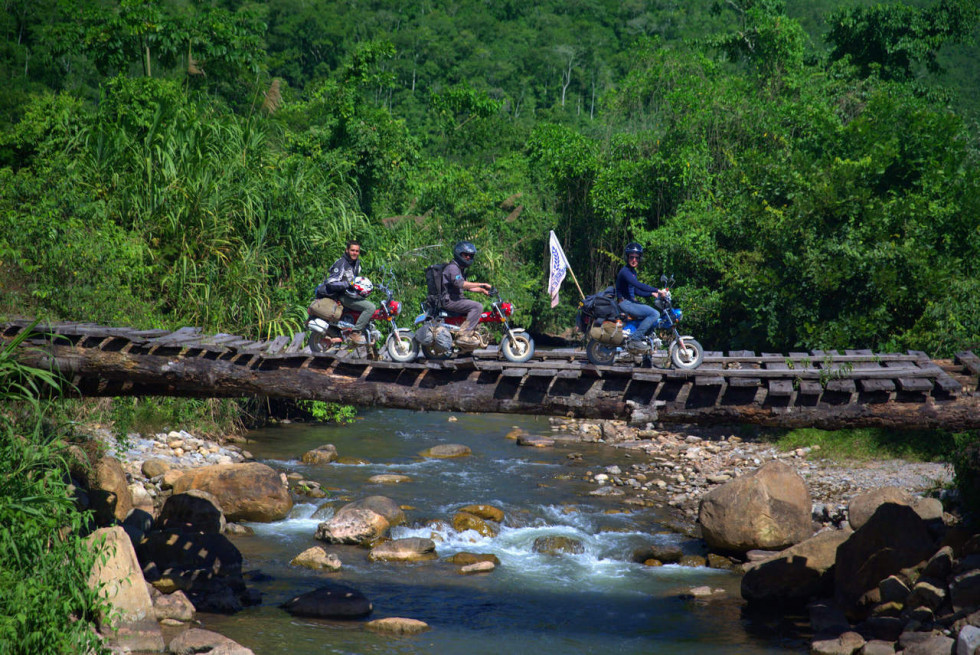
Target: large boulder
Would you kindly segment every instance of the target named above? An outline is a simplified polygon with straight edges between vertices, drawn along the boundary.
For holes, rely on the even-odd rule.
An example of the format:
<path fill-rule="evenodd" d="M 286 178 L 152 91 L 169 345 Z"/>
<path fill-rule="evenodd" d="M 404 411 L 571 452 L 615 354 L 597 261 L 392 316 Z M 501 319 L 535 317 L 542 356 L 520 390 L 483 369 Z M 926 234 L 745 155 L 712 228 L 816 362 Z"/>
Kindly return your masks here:
<path fill-rule="evenodd" d="M 705 542 L 713 549 L 742 552 L 754 549 L 778 550 L 806 540 L 813 533 L 811 517 L 812 503 L 810 494 L 802 477 L 789 465 L 779 460 L 772 460 L 753 472 L 711 490 L 702 497 L 699 507 L 699 520 Z"/>
<path fill-rule="evenodd" d="M 912 506 L 914 499 L 908 491 L 899 487 L 889 486 L 869 491 L 856 496 L 848 503 L 848 521 L 852 529 L 856 530 L 864 525 L 882 504 L 890 503 L 908 506 Z"/>
<path fill-rule="evenodd" d="M 935 545 L 929 534 L 926 524 L 911 507 L 886 502 L 878 508 L 868 521 L 837 549 L 834 573 L 836 601 L 852 616 L 863 616 L 867 603 L 877 601 L 879 584 L 891 575 L 924 562 L 935 552 Z"/>
<path fill-rule="evenodd" d="M 187 492 L 173 495 L 166 500 L 155 523 L 155 530 L 171 530 L 190 533 L 222 533 L 226 525 L 226 521 L 221 508 L 216 498 L 210 493 L 196 489 L 192 489 Z"/>
<path fill-rule="evenodd" d="M 390 527 L 393 527 L 405 523 L 406 517 L 400 506 L 393 499 L 380 495 L 374 495 L 346 504 L 337 511 L 335 516 L 341 516 L 344 512 L 359 509 L 368 509 L 384 517 L 387 521 Z"/>
<path fill-rule="evenodd" d="M 741 593 L 744 600 L 770 603 L 801 602 L 830 589 L 833 583 L 832 568 L 836 559 L 837 548 L 853 534 L 850 530 L 829 530 L 820 533 L 779 553 L 770 559 L 748 564 L 741 582 Z"/>
<path fill-rule="evenodd" d="M 334 544 L 342 544 L 367 545 L 380 539 L 387 531 L 389 527 L 388 521 L 381 515 L 369 509 L 362 509 L 354 508 L 335 515 L 327 521 L 319 524 L 314 538 Z"/>
<path fill-rule="evenodd" d="M 335 461 L 339 458 L 336 448 L 333 444 L 325 444 L 313 450 L 304 453 L 301 459 L 303 463 L 312 465 L 323 464 L 327 464 Z"/>
<path fill-rule="evenodd" d="M 133 508 L 133 503 L 128 481 L 122 466 L 118 460 L 109 456 L 103 456 L 95 464 L 89 478 L 90 487 L 89 492 L 90 505 L 95 512 L 95 518 L 98 525 L 107 525 L 116 520 L 123 521 Z"/>
<path fill-rule="evenodd" d="M 164 650 L 164 640 L 156 618 L 152 602 L 131 541 L 121 526 L 98 529 L 86 539 L 90 548 L 101 553 L 89 577 L 89 587 L 99 588 L 99 594 L 109 602 L 110 610 L 106 615 L 99 618 L 101 632 L 109 637 L 110 644 L 126 651 L 146 651 L 159 652 Z"/>
<path fill-rule="evenodd" d="M 149 533 L 140 543 L 137 550 L 145 578 L 158 589 L 167 594 L 179 589 L 186 593 L 198 612 L 235 613 L 245 606 L 259 601 L 255 594 L 247 589 L 242 574 L 243 559 L 240 552 L 223 534 L 205 533 L 184 533 L 176 531 L 159 531 Z"/>
<path fill-rule="evenodd" d="M 351 619 L 360 618 L 368 615 L 374 610 L 371 602 L 359 591 L 352 587 L 337 583 L 329 583 L 317 589 L 293 598 L 280 606 L 293 616 L 330 619 Z"/>
<path fill-rule="evenodd" d="M 270 522 L 285 518 L 293 505 L 291 497 L 279 474 L 263 463 L 247 463 L 214 465 L 186 471 L 173 481 L 173 494 L 180 494 L 195 488 L 213 494 L 224 511 L 226 519 L 233 522 L 244 521 Z"/>

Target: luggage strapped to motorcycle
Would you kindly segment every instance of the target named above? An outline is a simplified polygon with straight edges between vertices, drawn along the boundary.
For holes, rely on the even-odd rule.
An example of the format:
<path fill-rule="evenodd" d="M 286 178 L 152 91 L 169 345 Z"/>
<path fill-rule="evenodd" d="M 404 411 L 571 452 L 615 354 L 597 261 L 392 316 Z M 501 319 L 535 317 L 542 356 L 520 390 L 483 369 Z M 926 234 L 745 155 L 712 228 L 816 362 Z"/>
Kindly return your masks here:
<path fill-rule="evenodd" d="M 439 264 L 432 264 L 425 269 L 425 278 L 427 286 L 427 293 L 426 302 L 431 311 L 437 311 L 442 308 L 443 304 L 444 285 L 443 284 L 443 270 L 449 263 L 441 263 Z"/>
<path fill-rule="evenodd" d="M 586 297 L 579 303 L 579 310 L 576 317 L 576 323 L 580 330 L 585 333 L 591 320 L 601 321 L 615 320 L 620 318 L 622 312 L 616 300 L 615 286 L 609 286 L 601 291 Z"/>

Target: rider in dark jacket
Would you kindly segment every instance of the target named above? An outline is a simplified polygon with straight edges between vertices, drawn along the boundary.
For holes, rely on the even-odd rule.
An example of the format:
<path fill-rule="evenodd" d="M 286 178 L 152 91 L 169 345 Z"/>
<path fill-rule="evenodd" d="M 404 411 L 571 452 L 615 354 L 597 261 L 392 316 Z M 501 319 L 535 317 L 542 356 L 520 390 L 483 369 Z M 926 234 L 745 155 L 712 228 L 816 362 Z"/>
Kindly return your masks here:
<path fill-rule="evenodd" d="M 462 297 L 464 291 L 474 292 L 489 295 L 490 284 L 466 280 L 466 270 L 472 263 L 477 253 L 476 247 L 470 241 L 460 241 L 454 247 L 452 261 L 447 264 L 443 270 L 443 286 L 444 292 L 443 307 L 450 312 L 467 315 L 455 342 L 462 347 L 471 348 L 479 347 L 482 343 L 475 330 L 483 310 L 482 303 Z"/>
<path fill-rule="evenodd" d="M 626 265 L 621 268 L 617 276 L 615 284 L 620 308 L 629 315 L 642 320 L 630 338 L 631 346 L 637 349 L 647 349 L 648 345 L 644 338 L 658 321 L 661 314 L 657 309 L 649 305 L 637 302 L 637 297 L 651 297 L 660 293 L 659 289 L 640 282 L 636 273 L 636 268 L 639 263 L 643 253 L 642 245 L 634 242 L 627 245 L 624 251 Z"/>
<path fill-rule="evenodd" d="M 354 328 L 360 335 L 353 340 L 358 341 L 363 338 L 363 333 L 376 309 L 376 305 L 354 291 L 353 282 L 360 275 L 361 265 L 359 258 L 361 246 L 357 240 L 348 240 L 344 254 L 331 267 L 325 280 L 316 289 L 316 298 L 330 297 L 340 302 L 345 308 L 361 312 L 355 323 Z"/>

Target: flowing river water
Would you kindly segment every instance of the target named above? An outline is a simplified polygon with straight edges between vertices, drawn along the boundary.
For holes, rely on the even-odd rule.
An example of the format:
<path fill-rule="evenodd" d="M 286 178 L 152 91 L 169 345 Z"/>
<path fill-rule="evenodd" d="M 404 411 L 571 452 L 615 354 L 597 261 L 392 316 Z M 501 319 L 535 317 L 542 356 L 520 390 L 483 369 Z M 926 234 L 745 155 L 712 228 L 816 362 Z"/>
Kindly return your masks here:
<path fill-rule="evenodd" d="M 686 541 L 662 527 L 654 508 L 627 509 L 609 499 L 587 495 L 595 487 L 581 480 L 585 471 L 616 463 L 625 468 L 631 461 L 624 452 L 601 444 L 578 443 L 542 449 L 520 447 L 504 436 L 516 426 L 534 435 L 551 433 L 545 417 L 461 414 L 452 422 L 449 414 L 370 409 L 351 425 L 285 425 L 253 432 L 245 446 L 257 460 L 322 483 L 328 498 L 297 503 L 288 519 L 268 524 L 250 524 L 256 534 L 232 539 L 245 558 L 246 580 L 263 594 L 262 603 L 231 616 L 199 615 L 203 627 L 225 634 L 259 654 L 382 653 L 469 655 L 484 653 L 673 653 L 754 654 L 801 652 L 803 642 L 783 635 L 782 629 L 747 619 L 738 592 L 739 576 L 726 571 L 676 566 L 650 567 L 632 562 L 632 551 L 645 545 Z M 344 562 L 339 573 L 318 572 L 288 565 L 291 559 L 314 544 L 317 524 L 346 502 L 372 495 L 386 495 L 407 508 L 407 524 L 393 528 L 392 538 L 423 537 L 435 539 L 439 560 L 412 564 L 369 562 L 366 549 L 352 546 L 325 546 Z M 372 618 L 403 617 L 426 621 L 432 628 L 417 636 L 393 637 L 373 634 L 358 621 L 328 621 L 294 618 L 278 607 L 281 603 L 315 588 L 325 579 L 354 586 L 374 603 Z M 448 527 L 454 512 L 466 504 L 492 504 L 507 513 L 498 537 L 487 538 L 470 531 L 461 534 Z M 445 558 L 461 551 L 496 554 L 501 566 L 489 573 L 462 576 Z M 342 457 L 360 458 L 371 463 L 307 466 L 300 461 L 301 454 L 326 443 L 333 443 Z M 583 554 L 544 555 L 531 550 L 536 537 L 570 536 L 584 545 Z M 438 444 L 463 444 L 473 449 L 470 456 L 453 459 L 422 459 L 417 453 Z M 692 587 L 705 585 L 726 591 L 713 601 L 695 600 L 685 595 Z M 409 475 L 413 481 L 394 485 L 370 484 L 367 478 L 384 472 Z M 571 452 L 582 453 L 581 460 L 567 457 Z"/>

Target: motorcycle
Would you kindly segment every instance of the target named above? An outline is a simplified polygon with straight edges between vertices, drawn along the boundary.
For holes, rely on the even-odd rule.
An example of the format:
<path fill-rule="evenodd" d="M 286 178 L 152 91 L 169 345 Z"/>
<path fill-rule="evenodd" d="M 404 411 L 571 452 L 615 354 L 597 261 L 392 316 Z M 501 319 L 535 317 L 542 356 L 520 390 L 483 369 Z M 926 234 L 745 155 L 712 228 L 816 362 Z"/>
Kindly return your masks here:
<path fill-rule="evenodd" d="M 605 320 L 593 319 L 587 326 L 586 356 L 591 364 L 598 365 L 613 365 L 617 360 L 633 362 L 639 357 L 644 366 L 652 366 L 655 354 L 660 368 L 666 368 L 671 364 L 680 369 L 695 369 L 703 362 L 703 349 L 701 344 L 690 335 L 681 335 L 676 326 L 682 319 L 682 310 L 673 306 L 671 290 L 675 280 L 664 275 L 660 278 L 666 293 L 655 303 L 660 311 L 660 317 L 653 330 L 638 344 L 630 339 L 642 320 L 626 316 L 626 320 Z"/>
<path fill-rule="evenodd" d="M 444 310 L 433 310 L 426 303 L 422 303 L 422 313 L 416 317 L 414 322 L 415 328 L 414 339 L 427 359 L 445 359 L 464 349 L 456 342 L 465 320 L 465 315 L 452 314 Z M 491 302 L 491 309 L 481 314 L 476 332 L 480 339 L 482 347 L 486 347 L 492 339 L 488 324 L 502 324 L 503 334 L 500 345 L 504 358 L 511 362 L 520 363 L 528 361 L 534 355 L 535 345 L 533 339 L 523 328 L 511 328 L 507 318 L 513 314 L 514 308 L 512 303 L 502 301 L 497 289 L 492 287 L 489 291 Z"/>
<path fill-rule="evenodd" d="M 384 276 L 381 283 L 374 285 L 366 278 L 359 277 L 355 281 L 355 288 L 359 288 L 359 297 L 368 297 L 375 287 L 386 295 L 374 313 L 364 333 L 365 343 L 354 342 L 351 338 L 354 333 L 354 325 L 361 312 L 348 309 L 335 300 L 334 314 L 327 318 L 315 314 L 309 308 L 306 326 L 310 332 L 309 339 L 310 351 L 320 354 L 334 348 L 345 348 L 356 354 L 363 348 L 365 356 L 371 359 L 379 359 L 383 351 L 391 360 L 398 362 L 409 362 L 417 358 L 419 352 L 418 345 L 413 339 L 411 330 L 397 327 L 395 320 L 402 310 L 402 303 L 393 299 L 394 276 L 389 270 L 383 269 Z M 377 326 L 385 322 L 391 327 L 382 350 L 379 346 L 383 335 Z"/>

